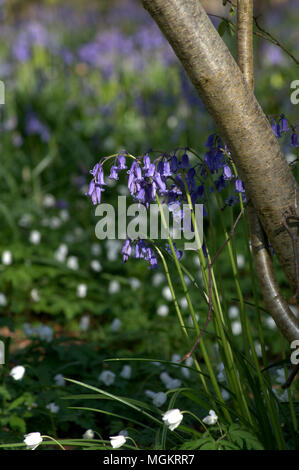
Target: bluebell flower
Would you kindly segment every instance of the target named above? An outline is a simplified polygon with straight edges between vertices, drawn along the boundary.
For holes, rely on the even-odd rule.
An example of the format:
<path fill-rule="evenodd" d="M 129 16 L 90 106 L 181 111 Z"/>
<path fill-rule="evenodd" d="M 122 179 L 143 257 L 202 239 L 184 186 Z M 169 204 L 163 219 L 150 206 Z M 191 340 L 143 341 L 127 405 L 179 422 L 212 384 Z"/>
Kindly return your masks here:
<path fill-rule="evenodd" d="M 47 143 L 50 139 L 50 133 L 48 127 L 40 121 L 35 113 L 31 112 L 26 115 L 26 120 L 25 124 L 26 132 L 29 135 L 39 135 L 42 141 Z"/>
<path fill-rule="evenodd" d="M 190 168 L 188 171 L 186 179 L 188 188 L 190 193 L 192 193 L 196 188 L 196 184 L 195 179 L 196 173 L 194 168 Z"/>
<path fill-rule="evenodd" d="M 219 175 L 221 176 L 215 181 L 216 189 L 219 192 L 226 187 L 226 181 L 223 175 Z"/>
<path fill-rule="evenodd" d="M 97 173 L 95 177 L 96 182 L 101 186 L 107 185 L 106 184 L 104 180 L 104 173 L 102 165 L 99 165 Z"/>
<path fill-rule="evenodd" d="M 224 163 L 224 159 L 222 151 L 218 148 L 214 148 L 209 151 L 205 154 L 204 160 L 206 164 L 211 172 L 212 173 L 214 173 L 218 171 L 218 169 L 222 168 Z"/>
<path fill-rule="evenodd" d="M 150 259 L 150 267 L 151 269 L 155 269 L 158 268 L 158 260 L 157 255 L 153 252 L 152 251 L 152 255 Z"/>
<path fill-rule="evenodd" d="M 282 137 L 281 136 L 281 129 L 279 123 L 277 123 L 273 120 L 271 125 L 272 131 L 273 129 L 274 135 L 278 138 Z"/>
<path fill-rule="evenodd" d="M 111 179 L 117 180 L 119 179 L 118 174 L 119 167 L 118 167 L 115 165 L 114 164 L 111 168 L 110 174 L 109 177 Z"/>
<path fill-rule="evenodd" d="M 147 170 L 149 169 L 151 164 L 151 160 L 148 154 L 148 153 L 144 156 L 143 160 L 144 166 L 143 165 L 143 170 Z"/>
<path fill-rule="evenodd" d="M 158 187 L 160 194 L 162 194 L 162 195 L 167 193 L 167 187 L 165 181 L 164 182 L 160 174 L 161 173 L 156 172 L 154 176 L 154 180 L 156 183 Z"/>
<path fill-rule="evenodd" d="M 96 181 L 92 180 L 89 186 L 89 189 L 87 193 L 87 196 L 91 197 L 92 201 L 94 205 L 99 204 L 100 204 L 101 200 L 101 193 L 103 190 L 99 184 L 98 184 L 94 182 Z"/>
<path fill-rule="evenodd" d="M 199 185 L 197 189 L 191 194 L 191 201 L 193 205 L 195 205 L 198 199 L 202 197 L 204 194 L 204 187 L 203 185 Z"/>
<path fill-rule="evenodd" d="M 144 257 L 144 254 L 146 246 L 144 240 L 140 239 L 142 240 L 138 240 L 135 245 L 135 258 L 139 259 Z"/>
<path fill-rule="evenodd" d="M 148 177 L 153 177 L 155 173 L 156 169 L 155 164 L 153 163 L 151 163 L 148 169 L 148 170 L 145 171 L 145 176 Z"/>
<path fill-rule="evenodd" d="M 225 180 L 228 180 L 232 178 L 233 176 L 231 169 L 226 163 L 223 168 L 223 175 Z"/>
<path fill-rule="evenodd" d="M 167 177 L 172 176 L 171 170 L 170 169 L 170 165 L 168 161 L 164 161 L 166 162 L 163 162 L 163 167 L 162 176 Z"/>
<path fill-rule="evenodd" d="M 188 169 L 190 165 L 189 160 L 189 158 L 187 154 L 185 152 L 182 156 L 182 159 L 179 165 L 180 167 L 184 169 Z"/>
<path fill-rule="evenodd" d="M 126 163 L 126 159 L 124 155 L 122 154 L 120 154 L 117 159 L 119 165 L 118 169 L 120 170 L 127 169 Z"/>
<path fill-rule="evenodd" d="M 160 160 L 157 165 L 156 171 L 162 176 L 164 176 L 163 173 L 164 168 L 164 164 L 163 160 Z"/>
<path fill-rule="evenodd" d="M 137 161 L 135 160 L 128 171 L 129 176 L 128 181 L 128 186 L 130 193 L 134 196 L 136 192 L 140 191 L 140 183 L 142 179 L 142 176 L 141 169 Z"/>
<path fill-rule="evenodd" d="M 135 258 L 140 259 L 144 259 L 150 263 L 150 267 L 151 269 L 159 267 L 158 266 L 158 260 L 157 255 L 154 249 L 146 244 L 145 240 L 141 239 L 136 241 L 135 246 Z"/>
<path fill-rule="evenodd" d="M 179 167 L 179 163 L 177 158 L 174 154 L 171 158 L 170 165 L 170 169 L 172 173 L 176 173 L 177 172 Z"/>
<path fill-rule="evenodd" d="M 176 248 L 176 244 L 174 243 L 173 242 L 173 247 L 176 255 L 179 261 L 181 259 L 183 255 L 183 251 Z M 167 242 L 165 245 L 165 249 L 171 254 L 172 254 L 171 248 L 169 244 Z"/>
<path fill-rule="evenodd" d="M 216 134 L 214 133 L 210 135 L 205 143 L 205 146 L 209 148 L 215 147 L 214 146 L 214 142 Z"/>
<path fill-rule="evenodd" d="M 235 182 L 235 188 L 237 192 L 239 192 L 244 193 L 245 191 L 244 186 L 243 188 L 243 183 L 241 179 L 237 178 Z"/>
<path fill-rule="evenodd" d="M 170 204 L 177 203 L 182 195 L 182 190 L 177 185 L 173 184 L 168 191 L 168 202 L 169 206 Z"/>
<path fill-rule="evenodd" d="M 150 158 L 148 154 L 146 154 L 143 159 L 144 166 L 143 167 L 144 173 L 146 177 L 150 177 L 154 176 L 155 170 L 155 164 L 151 163 L 151 162 Z"/>
<path fill-rule="evenodd" d="M 90 172 L 94 177 L 96 176 L 98 171 L 100 167 L 100 163 L 96 163 L 96 164 Z"/>
<path fill-rule="evenodd" d="M 291 138 L 291 145 L 294 147 L 298 147 L 299 145 L 298 138 L 296 133 L 292 133 Z"/>
<path fill-rule="evenodd" d="M 288 123 L 287 118 L 286 120 L 284 113 L 283 115 L 282 113 L 280 122 L 281 132 L 287 132 L 289 130 Z"/>
<path fill-rule="evenodd" d="M 131 239 L 126 239 L 122 248 L 121 253 L 123 255 L 122 260 L 124 264 L 127 260 L 128 260 L 132 253 L 132 250 Z"/>

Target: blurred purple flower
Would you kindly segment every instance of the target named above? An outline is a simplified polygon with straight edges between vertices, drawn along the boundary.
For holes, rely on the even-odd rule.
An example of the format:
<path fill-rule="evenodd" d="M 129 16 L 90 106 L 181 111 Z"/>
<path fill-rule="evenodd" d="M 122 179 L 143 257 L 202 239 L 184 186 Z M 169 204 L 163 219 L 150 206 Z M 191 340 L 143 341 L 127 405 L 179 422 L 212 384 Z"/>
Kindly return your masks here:
<path fill-rule="evenodd" d="M 26 116 L 25 124 L 25 128 L 27 135 L 39 135 L 42 141 L 47 143 L 50 139 L 50 133 L 48 127 L 39 120 L 37 116 L 34 112 L 29 112 Z"/>

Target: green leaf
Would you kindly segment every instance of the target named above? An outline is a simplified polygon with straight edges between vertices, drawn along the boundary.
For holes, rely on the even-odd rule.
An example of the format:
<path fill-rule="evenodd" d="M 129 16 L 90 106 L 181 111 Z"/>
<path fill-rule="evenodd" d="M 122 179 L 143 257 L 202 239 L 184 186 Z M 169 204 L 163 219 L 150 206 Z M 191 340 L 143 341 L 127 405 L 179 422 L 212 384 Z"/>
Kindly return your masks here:
<path fill-rule="evenodd" d="M 200 450 L 217 450 L 217 443 L 212 439 L 214 438 L 207 438 L 204 443 L 200 446 Z"/>
<path fill-rule="evenodd" d="M 6 400 L 10 400 L 11 398 L 11 396 L 6 388 L 2 386 L 0 386 L 0 396 L 2 397 Z"/>
<path fill-rule="evenodd" d="M 229 22 L 228 25 L 228 29 L 230 36 L 234 36 L 235 34 L 235 26 L 234 24 Z"/>
<path fill-rule="evenodd" d="M 228 431 L 232 441 L 241 449 L 245 448 L 246 449 L 259 450 L 263 450 L 263 446 L 262 445 L 257 438 L 257 437 L 250 433 L 249 431 L 245 430 L 236 424 L 234 424 L 230 426 Z"/>
<path fill-rule="evenodd" d="M 194 450 L 200 448 L 200 446 L 207 442 L 206 439 L 207 438 L 201 438 L 199 439 L 193 440 L 185 442 L 180 446 L 180 450 Z"/>
<path fill-rule="evenodd" d="M 9 419 L 9 426 L 14 430 L 20 431 L 21 433 L 25 433 L 26 431 L 26 426 L 25 421 L 21 418 L 15 415 L 12 415 Z"/>
<path fill-rule="evenodd" d="M 222 20 L 219 25 L 218 28 L 218 32 L 221 37 L 224 35 L 227 29 L 227 25 L 228 25 L 226 20 Z"/>

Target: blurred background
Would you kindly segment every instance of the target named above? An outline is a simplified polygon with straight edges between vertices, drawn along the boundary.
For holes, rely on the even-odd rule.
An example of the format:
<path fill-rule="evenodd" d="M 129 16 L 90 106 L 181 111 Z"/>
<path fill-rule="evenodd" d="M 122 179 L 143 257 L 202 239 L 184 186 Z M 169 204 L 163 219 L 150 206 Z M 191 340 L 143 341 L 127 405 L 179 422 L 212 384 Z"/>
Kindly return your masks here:
<path fill-rule="evenodd" d="M 174 351 L 185 352 L 163 271 L 149 271 L 147 264 L 134 260 L 122 265 L 119 241 L 98 241 L 93 230 L 97 221 L 92 204 L 85 195 L 90 177 L 89 170 L 101 157 L 124 150 L 139 155 L 151 148 L 163 151 L 190 146 L 204 156 L 206 139 L 215 129 L 214 125 L 167 42 L 138 0 L 65 1 L 55 0 L 42 1 L 0 0 L 0 79 L 6 84 L 5 105 L 0 106 L 1 139 L 0 144 L 0 336 L 10 343 L 11 364 L 18 363 L 37 338 L 45 343 L 44 348 L 53 348 L 40 372 L 47 384 L 50 368 L 58 369 L 63 356 L 61 343 L 51 346 L 53 338 L 73 338 L 73 344 L 94 344 L 98 353 L 81 353 L 86 375 L 92 376 L 88 360 L 99 364 L 103 357 L 124 354 L 142 354 L 149 357 L 171 357 Z M 297 65 L 285 52 L 272 43 L 255 36 L 256 95 L 267 115 L 277 117 L 283 112 L 294 126 L 298 125 L 298 109 L 290 103 L 290 82 L 299 78 Z M 299 14 L 297 1 L 261 0 L 256 4 L 261 25 L 294 54 L 298 53 L 299 34 L 298 25 Z M 231 308 L 231 320 L 238 323 L 238 309 L 234 302 L 235 292 L 230 279 L 229 268 L 223 262 L 221 275 L 227 298 L 222 299 L 227 311 Z M 238 263 L 244 296 L 249 301 L 252 295 L 245 248 L 237 237 Z M 234 19 L 222 0 L 204 2 L 213 22 L 218 28 L 222 17 Z M 270 317 L 265 315 L 264 324 L 273 357 L 280 351 L 280 342 Z M 121 181 L 114 188 L 110 181 L 104 196 L 105 202 L 115 202 L 118 195 L 127 195 L 126 185 Z M 235 56 L 236 52 L 234 27 L 222 28 L 223 38 Z M 223 243 L 216 213 L 213 228 L 206 222 L 205 234 L 214 229 L 215 245 Z M 288 160 L 297 158 L 288 136 L 280 140 Z M 200 271 L 191 253 L 185 262 L 196 272 Z M 200 295 L 196 293 L 198 310 L 206 305 Z M 186 300 L 181 293 L 181 305 L 187 317 Z M 241 332 L 237 323 L 235 332 L 237 342 Z M 79 359 L 71 356 L 66 360 L 71 363 Z M 224 189 L 223 200 L 229 195 Z"/>

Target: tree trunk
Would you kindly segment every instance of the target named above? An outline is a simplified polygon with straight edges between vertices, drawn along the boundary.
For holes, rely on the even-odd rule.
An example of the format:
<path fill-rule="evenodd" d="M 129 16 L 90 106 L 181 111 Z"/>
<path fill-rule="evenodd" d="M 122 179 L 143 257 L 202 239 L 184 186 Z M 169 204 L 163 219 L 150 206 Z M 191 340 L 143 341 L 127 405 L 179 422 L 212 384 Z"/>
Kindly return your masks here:
<path fill-rule="evenodd" d="M 295 293 L 297 284 L 293 247 L 291 237 L 282 224 L 283 216 L 299 216 L 299 194 L 298 187 L 269 123 L 247 82 L 223 41 L 209 19 L 199 0 L 142 0 L 144 6 L 157 23 L 176 53 L 228 146 L 245 186 L 246 192 L 251 200 L 265 232 Z M 293 315 L 295 324 L 289 339 L 299 338 L 299 323 Z M 297 240 L 297 253 L 299 253 L 299 240 Z"/>
<path fill-rule="evenodd" d="M 268 249 L 266 237 L 253 205 L 249 202 L 246 212 L 249 225 L 252 250 L 256 270 L 266 307 L 273 318 L 277 326 L 284 336 L 290 341 L 294 340 L 298 335 L 298 327 L 296 318 L 290 309 L 280 290 L 275 278 L 272 259 Z M 237 38 L 238 64 L 249 87 L 254 90 L 253 42 L 253 0 L 238 0 L 237 5 Z"/>

